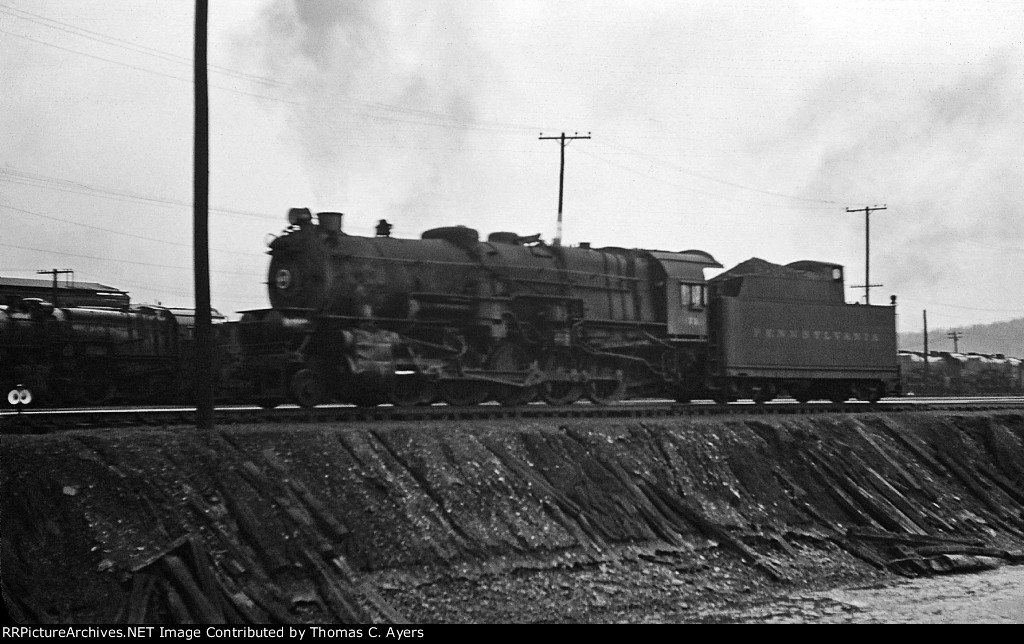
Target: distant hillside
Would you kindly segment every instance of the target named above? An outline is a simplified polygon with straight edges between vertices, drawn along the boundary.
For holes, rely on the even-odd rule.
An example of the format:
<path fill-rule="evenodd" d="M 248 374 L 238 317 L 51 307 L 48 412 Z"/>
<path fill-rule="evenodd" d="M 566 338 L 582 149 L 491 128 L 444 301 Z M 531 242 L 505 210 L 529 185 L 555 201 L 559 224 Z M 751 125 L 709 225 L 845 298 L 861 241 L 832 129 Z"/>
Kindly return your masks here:
<path fill-rule="evenodd" d="M 958 328 L 961 333 L 959 344 L 960 352 L 973 352 L 990 354 L 1000 353 L 1016 357 L 1024 357 L 1024 318 L 1002 322 Z M 929 328 L 929 351 L 953 351 L 953 340 L 946 337 L 950 329 L 944 328 Z M 923 351 L 923 332 L 918 332 L 900 333 L 900 349 Z"/>

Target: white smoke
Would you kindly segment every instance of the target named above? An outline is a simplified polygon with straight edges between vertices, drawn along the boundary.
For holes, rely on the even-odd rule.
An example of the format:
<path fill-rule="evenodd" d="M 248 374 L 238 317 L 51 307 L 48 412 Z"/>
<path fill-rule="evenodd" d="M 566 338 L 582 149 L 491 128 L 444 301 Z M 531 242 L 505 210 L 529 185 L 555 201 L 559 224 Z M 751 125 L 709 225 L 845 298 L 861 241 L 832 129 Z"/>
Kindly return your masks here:
<path fill-rule="evenodd" d="M 268 73 L 292 82 L 289 98 L 299 105 L 288 105 L 291 136 L 302 153 L 320 205 L 356 210 L 402 220 L 406 231 L 429 224 L 444 202 L 445 185 L 459 179 L 451 174 L 478 113 L 472 79 L 489 67 L 487 56 L 476 47 L 459 14 L 438 3 L 425 4 L 422 11 L 395 10 L 394 3 L 326 0 L 276 0 L 266 9 L 249 50 L 261 52 Z"/>

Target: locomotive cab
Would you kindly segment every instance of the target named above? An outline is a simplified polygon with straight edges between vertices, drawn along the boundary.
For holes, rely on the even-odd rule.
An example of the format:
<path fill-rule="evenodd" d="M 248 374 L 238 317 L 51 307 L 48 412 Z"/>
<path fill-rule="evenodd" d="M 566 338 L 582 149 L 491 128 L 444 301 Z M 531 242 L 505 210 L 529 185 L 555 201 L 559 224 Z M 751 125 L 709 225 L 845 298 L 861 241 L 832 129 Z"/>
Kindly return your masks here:
<path fill-rule="evenodd" d="M 664 292 L 665 319 L 667 335 L 672 339 L 685 340 L 705 340 L 708 333 L 707 307 L 708 303 L 708 286 L 704 276 L 704 269 L 723 267 L 710 254 L 696 249 L 678 253 L 654 251 L 649 252 L 664 271 Z"/>

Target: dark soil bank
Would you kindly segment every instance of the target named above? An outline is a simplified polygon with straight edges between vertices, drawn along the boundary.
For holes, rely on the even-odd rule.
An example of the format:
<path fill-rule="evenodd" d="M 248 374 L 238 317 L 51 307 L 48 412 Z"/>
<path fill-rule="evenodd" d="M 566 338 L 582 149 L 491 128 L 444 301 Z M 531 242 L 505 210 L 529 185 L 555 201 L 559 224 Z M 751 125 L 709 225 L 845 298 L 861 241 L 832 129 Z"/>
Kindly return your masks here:
<path fill-rule="evenodd" d="M 1020 561 L 1024 536 L 1024 412 L 745 418 L 733 420 L 509 422 L 226 428 L 207 433 L 193 429 L 88 431 L 44 436 L 2 436 L 2 576 L 4 600 L 15 619 L 25 622 L 367 622 L 690 621 L 779 592 L 905 575 L 936 574 Z"/>

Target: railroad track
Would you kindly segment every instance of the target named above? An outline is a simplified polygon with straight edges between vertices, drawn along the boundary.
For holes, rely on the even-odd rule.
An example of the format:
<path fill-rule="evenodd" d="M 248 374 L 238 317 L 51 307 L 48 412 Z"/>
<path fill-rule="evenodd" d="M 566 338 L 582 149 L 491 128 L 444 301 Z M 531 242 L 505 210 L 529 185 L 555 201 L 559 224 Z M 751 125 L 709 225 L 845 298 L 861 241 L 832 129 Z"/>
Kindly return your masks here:
<path fill-rule="evenodd" d="M 314 408 L 282 407 L 271 409 L 241 406 L 218 407 L 215 411 L 215 425 L 257 424 L 289 424 L 441 421 L 450 420 L 550 419 L 567 418 L 654 418 L 751 415 L 807 415 L 831 413 L 904 413 L 910 411 L 963 411 L 1024 409 L 1024 397 L 987 397 L 983 398 L 906 398 L 883 400 L 876 404 L 861 402 L 800 404 L 795 402 L 777 401 L 768 404 L 736 403 L 725 405 L 701 402 L 680 404 L 669 401 L 632 401 L 606 406 L 585 403 L 559 407 L 541 404 L 508 407 L 492 404 L 469 407 L 438 405 L 423 407 L 357 407 L 341 405 L 327 405 Z M 45 433 L 78 429 L 95 429 L 125 427 L 171 427 L 196 425 L 195 407 L 157 408 L 54 409 L 0 412 L 0 430 L 4 433 Z"/>

